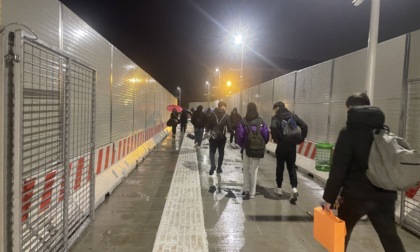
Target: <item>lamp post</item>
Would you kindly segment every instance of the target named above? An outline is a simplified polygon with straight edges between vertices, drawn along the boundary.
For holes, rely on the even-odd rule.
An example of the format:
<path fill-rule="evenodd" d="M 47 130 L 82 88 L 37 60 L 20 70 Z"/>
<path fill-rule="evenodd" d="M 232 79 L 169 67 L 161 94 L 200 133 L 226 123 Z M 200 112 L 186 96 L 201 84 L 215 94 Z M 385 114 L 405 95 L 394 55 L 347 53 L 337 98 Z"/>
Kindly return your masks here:
<path fill-rule="evenodd" d="M 179 104 L 181 107 L 181 89 L 182 88 L 178 87 L 177 88 L 179 92 Z"/>
<path fill-rule="evenodd" d="M 220 87 L 220 83 L 221 79 L 220 80 L 221 74 L 221 70 L 218 68 L 217 67 L 215 71 L 218 73 L 218 84 Z"/>
<path fill-rule="evenodd" d="M 370 21 L 369 34 L 367 54 L 366 84 L 365 85 L 366 91 L 370 98 L 371 104 L 373 104 L 374 98 L 375 71 L 376 67 L 376 55 L 378 39 L 379 20 L 380 14 L 380 0 L 371 0 L 371 8 Z M 364 2 L 364 0 L 353 0 L 353 5 L 358 6 Z"/>
<path fill-rule="evenodd" d="M 210 106 L 210 84 L 207 80 L 206 83 L 206 85 L 208 89 L 207 99 L 208 101 L 208 109 Z"/>
<path fill-rule="evenodd" d="M 240 34 L 235 37 L 235 44 L 240 44 L 241 46 L 241 59 L 240 76 L 240 108 L 239 108 L 241 115 L 242 113 L 242 106 L 243 98 L 242 100 L 243 92 L 243 67 L 244 49 L 244 43 L 243 38 L 241 34 Z"/>

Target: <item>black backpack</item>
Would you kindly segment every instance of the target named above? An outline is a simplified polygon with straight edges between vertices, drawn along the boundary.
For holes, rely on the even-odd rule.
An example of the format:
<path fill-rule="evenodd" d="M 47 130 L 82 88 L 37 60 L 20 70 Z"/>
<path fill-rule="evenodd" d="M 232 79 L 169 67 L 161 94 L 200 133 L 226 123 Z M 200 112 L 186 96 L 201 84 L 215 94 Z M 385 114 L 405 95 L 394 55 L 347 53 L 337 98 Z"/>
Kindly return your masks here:
<path fill-rule="evenodd" d="M 265 153 L 265 147 L 266 145 L 260 131 L 261 124 L 263 123 L 260 119 L 258 122 L 256 132 L 253 132 L 250 124 L 245 120 L 243 120 L 244 123 L 248 129 L 248 137 L 245 148 L 247 156 L 253 158 L 263 158 Z"/>
<path fill-rule="evenodd" d="M 225 140 L 226 136 L 225 135 L 225 126 L 223 126 L 223 130 L 221 131 L 219 127 L 220 124 L 223 120 L 226 115 L 225 113 L 222 118 L 219 121 L 215 113 L 213 113 L 216 119 L 217 124 L 215 126 L 210 132 L 210 135 L 213 140 L 220 141 Z"/>
<path fill-rule="evenodd" d="M 289 144 L 299 144 L 302 140 L 301 131 L 299 127 L 297 125 L 294 119 L 292 114 L 288 121 L 282 120 L 280 124 L 281 124 L 282 128 L 283 138 L 284 143 Z"/>

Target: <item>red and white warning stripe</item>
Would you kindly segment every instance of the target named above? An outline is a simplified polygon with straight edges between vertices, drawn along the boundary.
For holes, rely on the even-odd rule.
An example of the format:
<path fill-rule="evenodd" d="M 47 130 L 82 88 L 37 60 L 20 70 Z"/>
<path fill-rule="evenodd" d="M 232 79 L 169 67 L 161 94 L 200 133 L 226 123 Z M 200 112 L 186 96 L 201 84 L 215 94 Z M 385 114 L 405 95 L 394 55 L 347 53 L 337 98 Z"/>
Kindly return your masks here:
<path fill-rule="evenodd" d="M 301 155 L 311 159 L 315 159 L 316 151 L 316 146 L 315 148 L 316 143 L 315 142 L 307 141 L 305 140 L 303 143 L 297 146 L 297 153 Z"/>

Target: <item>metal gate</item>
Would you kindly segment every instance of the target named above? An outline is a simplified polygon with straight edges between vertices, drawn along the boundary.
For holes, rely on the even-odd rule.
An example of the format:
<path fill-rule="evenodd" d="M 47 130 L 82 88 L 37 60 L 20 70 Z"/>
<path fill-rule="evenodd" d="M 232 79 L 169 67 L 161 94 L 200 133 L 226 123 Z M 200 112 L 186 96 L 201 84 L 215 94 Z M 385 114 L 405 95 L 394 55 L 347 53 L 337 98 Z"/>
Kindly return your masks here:
<path fill-rule="evenodd" d="M 406 128 L 406 137 L 408 141 L 413 149 L 420 150 L 420 80 L 409 82 L 408 87 L 408 96 Z M 402 198 L 401 225 L 412 231 L 418 235 L 420 235 L 420 185 L 419 187 L 411 189 L 405 193 Z"/>
<path fill-rule="evenodd" d="M 95 87 L 96 72 L 91 68 L 73 59 L 65 54 L 42 43 L 31 39 L 22 32 L 9 32 L 8 37 L 9 42 L 7 50 L 6 65 L 9 106 L 8 126 L 8 142 L 10 165 L 9 175 L 13 179 L 9 186 L 9 191 L 12 196 L 8 205 L 8 213 L 13 216 L 8 226 L 9 236 L 9 247 L 16 251 L 66 251 L 93 217 L 94 205 L 94 175 L 93 171 L 94 157 Z"/>

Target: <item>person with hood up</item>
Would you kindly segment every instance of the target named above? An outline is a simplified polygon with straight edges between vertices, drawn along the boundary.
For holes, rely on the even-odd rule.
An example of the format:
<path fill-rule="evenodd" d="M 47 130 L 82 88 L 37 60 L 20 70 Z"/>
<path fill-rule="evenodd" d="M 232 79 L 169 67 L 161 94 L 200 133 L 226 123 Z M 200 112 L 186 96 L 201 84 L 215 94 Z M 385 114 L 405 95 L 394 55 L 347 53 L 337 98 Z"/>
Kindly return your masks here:
<path fill-rule="evenodd" d="M 233 108 L 233 109 L 230 115 L 230 118 L 232 129 L 230 137 L 230 144 L 232 144 L 233 140 L 235 137 L 235 141 L 233 144 L 236 145 L 237 143 L 235 133 L 239 123 L 242 119 L 241 115 L 237 112 L 237 108 Z"/>
<path fill-rule="evenodd" d="M 192 114 L 191 122 L 194 126 L 195 146 L 196 148 L 200 148 L 201 146 L 202 141 L 203 137 L 204 129 L 206 125 L 207 121 L 207 117 L 203 111 L 202 112 L 203 108 L 200 104 L 195 112 L 194 110 L 193 116 Z"/>
<path fill-rule="evenodd" d="M 188 120 L 189 111 L 185 109 L 181 112 L 180 119 L 180 123 L 181 133 L 185 133 L 186 131 Z"/>
<path fill-rule="evenodd" d="M 277 165 L 276 168 L 276 178 L 277 188 L 273 190 L 277 195 L 282 196 L 283 194 L 282 186 L 284 169 L 284 164 L 286 163 L 292 189 L 290 201 L 293 205 L 296 203 L 298 195 L 297 184 L 298 185 L 295 161 L 296 163 L 296 145 L 302 143 L 307 136 L 308 128 L 305 122 L 296 115 L 288 110 L 283 102 L 279 101 L 272 106 L 275 114 L 272 118 L 271 125 L 270 127 L 273 141 L 277 143 L 276 152 Z M 300 128 L 301 134 L 299 142 L 288 142 L 283 133 L 283 121 L 288 122 L 292 117 L 298 127 Z"/>
<path fill-rule="evenodd" d="M 172 121 L 172 137 L 175 137 L 176 133 L 176 129 L 179 122 L 178 115 L 178 113 L 175 107 L 174 109 L 173 107 L 172 112 L 170 116 L 170 120 Z"/>
<path fill-rule="evenodd" d="M 218 104 L 218 108 L 212 113 L 208 119 L 208 122 L 206 126 L 206 131 L 211 133 L 211 136 L 209 140 L 210 150 L 210 155 L 211 167 L 208 175 L 213 175 L 216 169 L 215 158 L 216 149 L 219 151 L 219 155 L 217 167 L 217 173 L 222 173 L 222 167 L 224 156 L 224 150 L 227 138 L 226 137 L 226 127 L 229 132 L 232 130 L 229 117 L 225 112 L 227 106 L 225 102 L 221 101 Z"/>
<path fill-rule="evenodd" d="M 353 229 L 362 216 L 367 215 L 370 221 L 378 235 L 383 247 L 386 252 L 400 252 L 405 251 L 404 247 L 397 233 L 395 219 L 395 202 L 397 198 L 397 192 L 376 187 L 370 182 L 365 173 L 368 168 L 368 162 L 370 150 L 373 140 L 373 133 L 374 129 L 381 128 L 385 121 L 385 114 L 378 108 L 370 105 L 370 101 L 368 97 L 365 93 L 357 93 L 348 97 L 346 102 L 347 112 L 347 119 L 346 126 L 340 132 L 336 142 L 333 156 L 333 160 L 324 192 L 323 197 L 325 201 L 324 207 L 328 212 L 339 196 L 338 217 L 345 221 L 346 229 L 345 246 L 347 247 Z"/>
<path fill-rule="evenodd" d="M 269 132 L 268 128 L 263 119 L 259 117 L 256 104 L 251 102 L 247 106 L 247 110 L 245 118 L 239 122 L 236 131 L 236 139 L 238 144 L 241 148 L 241 152 L 243 156 L 243 194 L 245 195 L 249 194 L 250 199 L 254 199 L 256 192 L 256 184 L 257 180 L 258 168 L 260 158 L 253 157 L 249 157 L 247 152 L 243 150 L 247 147 L 248 135 L 256 132 L 259 127 L 261 136 L 264 140 L 265 144 L 267 144 L 269 137 Z M 249 128 L 250 128 L 252 132 L 249 132 Z"/>

